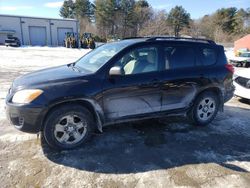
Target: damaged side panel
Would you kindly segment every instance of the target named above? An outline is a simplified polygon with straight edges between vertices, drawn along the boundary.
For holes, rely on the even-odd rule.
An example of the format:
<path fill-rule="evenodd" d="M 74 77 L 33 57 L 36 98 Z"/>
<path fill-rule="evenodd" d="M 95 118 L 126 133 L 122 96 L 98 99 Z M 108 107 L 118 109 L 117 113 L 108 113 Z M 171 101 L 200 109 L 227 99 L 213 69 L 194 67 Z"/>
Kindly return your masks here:
<path fill-rule="evenodd" d="M 144 74 L 133 75 L 121 77 L 118 77 L 111 79 L 106 80 L 104 84 L 103 101 L 103 109 L 108 122 L 111 121 L 128 116 L 157 112 L 161 111 L 161 97 L 160 84 L 154 81 L 158 78 L 158 73 L 149 73 L 145 76 Z"/>
<path fill-rule="evenodd" d="M 103 98 L 103 102 L 105 111 L 105 115 L 106 115 L 108 119 L 114 119 L 127 116 L 140 114 L 156 112 L 161 110 L 161 95 L 159 90 L 144 89 L 140 90 L 139 88 L 135 87 L 136 88 L 126 89 L 118 89 L 112 90 L 112 93 L 108 92 L 104 93 L 105 97 Z"/>
<path fill-rule="evenodd" d="M 194 83 L 190 83 L 176 84 L 172 83 L 168 84 L 167 83 L 162 86 L 162 109 L 160 110 L 164 111 L 176 109 L 184 108 L 188 107 L 194 98 L 197 92 L 196 84 Z"/>
<path fill-rule="evenodd" d="M 167 70 L 162 73 L 162 85 L 161 89 L 162 93 L 162 111 L 166 111 L 176 109 L 189 108 L 192 104 L 197 95 L 203 91 L 209 89 L 216 88 L 220 91 L 220 87 L 218 82 L 217 85 L 211 74 L 207 69 L 207 67 L 194 67 L 191 69 L 186 68 L 184 72 L 182 69 L 171 70 Z"/>

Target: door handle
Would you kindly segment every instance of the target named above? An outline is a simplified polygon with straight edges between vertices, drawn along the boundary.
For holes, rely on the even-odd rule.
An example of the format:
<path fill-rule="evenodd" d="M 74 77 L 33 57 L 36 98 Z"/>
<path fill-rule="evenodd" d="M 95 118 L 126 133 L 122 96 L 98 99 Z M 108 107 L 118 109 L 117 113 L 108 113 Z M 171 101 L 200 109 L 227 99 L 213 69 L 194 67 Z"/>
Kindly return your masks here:
<path fill-rule="evenodd" d="M 161 84 L 160 80 L 156 79 L 154 79 L 151 81 L 151 85 L 154 87 L 159 87 Z"/>
<path fill-rule="evenodd" d="M 155 88 L 160 86 L 161 82 L 157 79 L 153 79 L 153 80 L 147 83 L 140 84 L 141 87 L 155 87 Z"/>
<path fill-rule="evenodd" d="M 153 87 L 159 87 L 160 85 L 160 83 L 158 82 L 154 82 L 150 85 Z"/>

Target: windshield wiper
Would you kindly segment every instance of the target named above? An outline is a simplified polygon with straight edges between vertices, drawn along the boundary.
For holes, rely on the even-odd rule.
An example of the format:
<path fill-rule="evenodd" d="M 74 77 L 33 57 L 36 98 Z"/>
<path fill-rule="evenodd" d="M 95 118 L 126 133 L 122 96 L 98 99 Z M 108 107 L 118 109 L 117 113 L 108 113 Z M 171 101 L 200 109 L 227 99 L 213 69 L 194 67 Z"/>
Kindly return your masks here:
<path fill-rule="evenodd" d="M 76 64 L 72 67 L 75 67 L 73 68 L 79 71 L 77 72 L 83 72 L 83 67 L 82 69 L 79 65 L 78 67 Z"/>
<path fill-rule="evenodd" d="M 75 71 L 80 72 L 81 72 L 81 68 L 78 66 L 76 66 L 76 63 L 70 63 L 72 64 L 68 64 L 68 67 Z"/>

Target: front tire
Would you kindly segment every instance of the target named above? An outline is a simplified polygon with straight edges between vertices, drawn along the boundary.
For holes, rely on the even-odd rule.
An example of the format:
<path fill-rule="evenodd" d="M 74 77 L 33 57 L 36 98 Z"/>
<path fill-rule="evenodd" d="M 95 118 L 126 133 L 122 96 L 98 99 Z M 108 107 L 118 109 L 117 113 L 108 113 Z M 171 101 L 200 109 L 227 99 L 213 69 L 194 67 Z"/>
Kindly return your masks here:
<path fill-rule="evenodd" d="M 91 136 L 93 132 L 93 128 L 94 122 L 93 118 L 91 114 L 87 109 L 82 106 L 78 105 L 63 105 L 65 106 L 60 106 L 51 112 L 48 116 L 45 121 L 43 132 L 44 139 L 49 146 L 55 149 L 62 150 L 66 150 L 75 148 L 81 145 L 87 141 Z"/>
<path fill-rule="evenodd" d="M 192 124 L 199 126 L 204 126 L 208 124 L 216 117 L 219 107 L 219 99 L 217 95 L 213 92 L 204 92 L 197 97 L 192 108 L 188 114 L 188 116 Z"/>

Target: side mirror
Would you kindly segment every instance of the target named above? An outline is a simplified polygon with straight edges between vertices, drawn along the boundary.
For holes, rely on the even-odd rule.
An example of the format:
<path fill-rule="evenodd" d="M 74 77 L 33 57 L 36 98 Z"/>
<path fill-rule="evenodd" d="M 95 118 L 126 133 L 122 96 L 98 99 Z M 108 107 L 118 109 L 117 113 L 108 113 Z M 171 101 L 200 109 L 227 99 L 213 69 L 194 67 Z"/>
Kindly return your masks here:
<path fill-rule="evenodd" d="M 117 66 L 115 66 L 111 68 L 109 72 L 109 75 L 112 76 L 124 75 L 124 72 L 121 67 Z"/>

